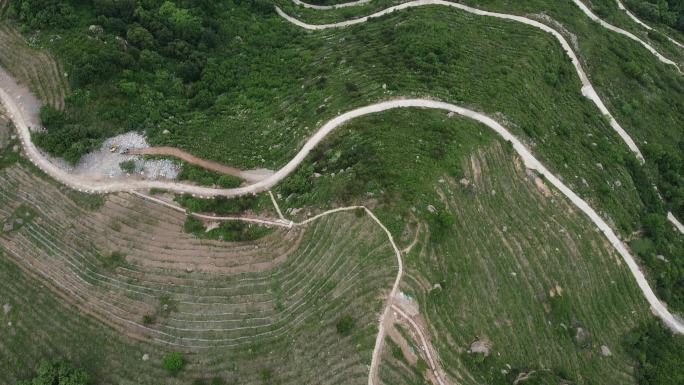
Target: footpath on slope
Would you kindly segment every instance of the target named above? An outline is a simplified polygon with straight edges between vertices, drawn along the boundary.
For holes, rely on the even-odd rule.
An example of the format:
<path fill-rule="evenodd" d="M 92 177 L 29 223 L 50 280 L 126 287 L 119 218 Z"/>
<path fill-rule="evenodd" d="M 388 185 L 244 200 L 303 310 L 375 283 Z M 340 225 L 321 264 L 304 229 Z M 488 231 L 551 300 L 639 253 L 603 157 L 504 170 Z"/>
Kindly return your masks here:
<path fill-rule="evenodd" d="M 650 31 L 654 30 L 654 29 L 639 19 L 631 12 L 624 6 L 620 0 L 616 0 L 619 9 L 625 12 L 632 20 L 646 29 Z M 684 44 L 681 43 L 667 35 L 663 33 L 664 36 L 671 42 L 681 48 L 684 48 Z"/>
<path fill-rule="evenodd" d="M 631 33 L 606 22 L 593 13 L 581 0 L 572 0 L 592 21 L 599 23 L 602 27 L 627 37 L 632 40 L 637 42 L 640 44 L 655 56 L 663 63 L 674 66 L 678 71 L 679 73 L 683 73 L 677 63 L 665 57 L 649 44 Z"/>
<path fill-rule="evenodd" d="M 681 69 L 677 63 L 661 54 L 652 46 L 633 34 L 620 28 L 614 26 L 597 17 L 581 0 L 572 0 L 580 9 L 587 16 L 592 20 L 598 23 L 603 27 L 619 34 L 623 35 L 640 44 L 655 56 L 661 62 L 675 67 L 681 73 Z M 363 5 L 371 1 L 367 0 L 354 1 L 346 3 L 341 3 L 330 6 L 321 6 L 307 3 L 300 0 L 292 0 L 294 4 L 307 8 L 318 10 L 330 10 Z M 653 29 L 639 20 L 623 6 L 620 0 L 616 0 L 619 8 L 627 13 L 632 19 L 649 30 Z M 668 36 L 665 37 L 678 46 L 684 48 L 683 45 Z M 467 8 L 476 9 L 464 5 L 455 7 L 463 9 Z M 376 15 L 385 11 L 380 11 L 372 15 L 367 17 L 372 19 Z M 326 24 L 328 27 L 346 22 L 339 22 L 341 23 Z M 401 9 L 400 6 L 387 8 Z M 490 16 L 494 16 L 492 12 Z M 409 1 L 411 4 L 413 1 Z"/>

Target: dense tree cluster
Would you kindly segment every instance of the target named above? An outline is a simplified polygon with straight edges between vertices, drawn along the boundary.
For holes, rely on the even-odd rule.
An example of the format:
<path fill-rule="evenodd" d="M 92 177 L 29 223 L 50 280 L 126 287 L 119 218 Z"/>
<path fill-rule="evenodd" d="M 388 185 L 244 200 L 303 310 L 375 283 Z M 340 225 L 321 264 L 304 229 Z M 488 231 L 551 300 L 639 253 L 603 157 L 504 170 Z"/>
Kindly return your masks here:
<path fill-rule="evenodd" d="M 625 0 L 627 6 L 640 17 L 652 22 L 661 23 L 684 32 L 684 2 L 680 0 Z"/>
<path fill-rule="evenodd" d="M 230 26 L 221 25 L 216 15 L 231 4 L 209 0 L 12 0 L 8 15 L 30 29 L 49 30 L 62 37 L 56 41 L 53 48 L 65 64 L 74 92 L 67 102 L 67 110 L 63 113 L 47 109 L 42 115 L 47 132 L 37 135 L 36 143 L 50 153 L 74 162 L 108 136 L 118 131 L 145 129 L 158 126 L 170 116 L 212 106 L 216 97 L 235 82 L 225 80 L 235 76 L 233 69 L 216 74 L 219 66 L 211 57 L 217 54 L 216 48 L 220 34 L 235 35 Z M 107 100 L 108 104 L 98 122 L 84 122 L 84 114 L 78 111 L 93 107 L 93 100 Z M 206 75 L 206 81 L 202 80 L 206 65 L 211 66 Z M 133 114 L 130 110 L 131 105 L 138 106 Z"/>
<path fill-rule="evenodd" d="M 684 370 L 681 369 L 684 362 L 684 337 L 678 335 L 674 336 L 671 332 L 658 323 L 653 322 L 637 329 L 627 336 L 627 347 L 638 363 L 636 375 L 640 385 L 676 385 L 684 383 Z"/>

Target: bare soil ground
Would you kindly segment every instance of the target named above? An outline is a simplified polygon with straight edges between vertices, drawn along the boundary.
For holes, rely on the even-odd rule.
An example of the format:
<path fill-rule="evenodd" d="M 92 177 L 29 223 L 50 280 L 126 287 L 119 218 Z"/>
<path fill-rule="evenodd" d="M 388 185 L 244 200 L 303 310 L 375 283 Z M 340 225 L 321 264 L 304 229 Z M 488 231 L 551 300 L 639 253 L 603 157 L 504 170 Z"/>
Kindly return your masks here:
<path fill-rule="evenodd" d="M 149 147 L 147 148 L 135 148 L 130 150 L 130 154 L 139 155 L 155 155 L 170 156 L 181 159 L 186 162 L 203 168 L 223 174 L 229 175 L 244 179 L 249 182 L 256 182 L 265 178 L 272 174 L 274 171 L 266 170 L 260 170 L 244 171 L 213 161 L 200 158 L 180 149 L 172 147 Z"/>

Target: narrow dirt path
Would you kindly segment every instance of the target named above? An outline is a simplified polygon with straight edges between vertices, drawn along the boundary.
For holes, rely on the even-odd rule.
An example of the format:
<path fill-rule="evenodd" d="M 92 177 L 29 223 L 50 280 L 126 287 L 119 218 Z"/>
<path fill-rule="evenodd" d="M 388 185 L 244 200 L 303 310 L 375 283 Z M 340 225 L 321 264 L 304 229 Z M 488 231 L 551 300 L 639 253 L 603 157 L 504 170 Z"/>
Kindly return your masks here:
<path fill-rule="evenodd" d="M 134 148 L 129 150 L 129 154 L 134 155 L 150 155 L 169 156 L 177 158 L 194 165 L 219 173 L 234 176 L 245 180 L 249 182 L 256 182 L 263 179 L 273 172 L 266 170 L 245 171 L 222 164 L 214 161 L 199 158 L 183 150 L 172 147 L 148 147 L 146 148 Z"/>
<path fill-rule="evenodd" d="M 665 57 L 661 54 L 652 46 L 633 34 L 618 27 L 612 25 L 601 19 L 590 10 L 582 0 L 572 0 L 592 21 L 599 23 L 602 27 L 627 37 L 632 40 L 637 42 L 640 44 L 655 56 L 663 63 L 674 66 L 681 74 L 682 72 L 677 63 Z"/>
<path fill-rule="evenodd" d="M 673 66 L 681 73 L 681 69 L 677 63 L 672 60 L 667 58 L 661 54 L 652 46 L 633 34 L 610 24 L 601 19 L 597 16 L 580 0 L 572 0 L 580 9 L 586 15 L 592 20 L 598 23 L 603 27 L 617 33 L 625 36 L 637 42 L 644 47 L 655 56 L 660 62 Z M 294 4 L 307 8 L 319 10 L 329 10 L 357 6 L 370 2 L 370 0 L 363 0 L 337 4 L 332 6 L 319 6 L 303 2 L 300 0 L 292 0 Z M 623 6 L 620 0 L 616 0 L 619 8 L 627 13 L 630 18 L 647 29 L 652 31 L 652 28 L 642 22 L 637 18 Z M 684 45 L 667 36 L 665 37 L 678 46 L 684 49 Z M 379 16 L 378 14 L 386 11 L 381 11 L 367 17 L 371 18 Z M 400 6 L 389 7 L 387 10 L 401 9 Z M 475 9 L 467 6 L 456 6 L 462 9 L 468 8 Z M 326 26 L 332 26 L 333 24 L 329 24 Z M 413 3 L 413 0 L 408 3 Z M 344 22 L 334 24 L 339 24 Z"/>
<path fill-rule="evenodd" d="M 646 29 L 650 31 L 654 29 L 639 19 L 631 12 L 624 6 L 620 0 L 616 0 L 619 9 L 625 12 L 632 20 Z M 684 48 L 684 44 L 680 43 L 676 40 L 663 33 L 664 36 L 671 42 L 681 48 Z"/>
<path fill-rule="evenodd" d="M 390 306 L 394 312 L 408 323 L 418 336 L 427 360 L 428 365 L 433 374 L 433 376 L 439 385 L 447 385 L 442 373 L 443 371 L 437 357 L 433 356 L 434 349 L 422 329 L 411 316 L 404 311 L 398 303 L 394 303 Z"/>
<path fill-rule="evenodd" d="M 169 156 L 177 158 L 194 165 L 216 172 L 241 178 L 242 171 L 238 169 L 220 164 L 216 162 L 199 158 L 187 152 L 177 148 L 171 147 L 150 147 L 146 148 L 131 148 L 128 153 L 132 155 L 144 155 Z"/>

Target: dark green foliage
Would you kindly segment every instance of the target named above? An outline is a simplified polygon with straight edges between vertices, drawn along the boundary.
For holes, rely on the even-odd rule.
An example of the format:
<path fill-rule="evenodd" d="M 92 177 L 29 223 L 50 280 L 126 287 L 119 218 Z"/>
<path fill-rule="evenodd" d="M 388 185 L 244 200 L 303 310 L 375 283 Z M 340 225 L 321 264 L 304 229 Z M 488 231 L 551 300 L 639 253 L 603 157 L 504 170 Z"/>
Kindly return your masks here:
<path fill-rule="evenodd" d="M 164 357 L 162 364 L 165 370 L 167 370 L 170 374 L 175 375 L 179 373 L 183 369 L 185 362 L 181 353 L 177 352 L 173 352 Z"/>
<path fill-rule="evenodd" d="M 344 315 L 337 321 L 336 325 L 336 329 L 338 333 L 342 336 L 349 336 L 352 332 L 355 326 L 355 322 L 354 318 L 350 315 Z"/>
<path fill-rule="evenodd" d="M 679 385 L 684 383 L 684 338 L 680 335 L 674 335 L 658 322 L 654 321 L 631 332 L 626 338 L 627 349 L 638 362 L 636 376 L 640 385 Z"/>
<path fill-rule="evenodd" d="M 671 200 L 669 205 L 673 206 L 673 210 L 681 219 L 681 200 L 677 194 L 682 191 L 681 173 L 676 171 L 680 165 L 680 158 L 678 154 L 668 153 L 659 147 L 648 146 L 649 159 L 656 159 L 641 167 L 636 160 L 628 160 L 627 165 L 644 207 L 641 217 L 641 224 L 644 231 L 644 236 L 631 242 L 632 249 L 640 258 L 648 269 L 651 279 L 655 281 L 656 290 L 660 298 L 666 302 L 674 309 L 684 309 L 684 260 L 678 256 L 684 255 L 684 242 L 666 219 L 667 208 L 654 187 L 654 179 L 649 175 L 654 175 L 660 179 L 663 195 Z"/>
<path fill-rule="evenodd" d="M 57 0 L 12 0 L 12 4 L 20 20 L 33 28 L 41 28 L 50 27 L 67 28 L 74 24 L 76 16 L 73 7 L 68 2 Z"/>
<path fill-rule="evenodd" d="M 104 267 L 109 270 L 112 270 L 120 266 L 126 265 L 126 261 L 124 253 L 119 252 L 112 252 L 110 256 L 104 257 L 102 262 Z"/>
<path fill-rule="evenodd" d="M 183 163 L 182 170 L 178 177 L 179 180 L 188 180 L 204 186 L 218 186 L 222 188 L 230 188 L 239 187 L 242 182 L 239 178 L 228 175 L 221 174 L 196 166 L 187 163 Z"/>
<path fill-rule="evenodd" d="M 136 164 L 134 160 L 129 160 L 118 163 L 121 170 L 127 173 L 134 173 L 136 170 Z"/>
<path fill-rule="evenodd" d="M 259 376 L 262 382 L 262 384 L 270 384 L 272 380 L 273 376 L 273 371 L 269 368 L 260 369 Z"/>
<path fill-rule="evenodd" d="M 22 381 L 17 385 L 85 385 L 90 384 L 89 376 L 82 370 L 73 368 L 67 364 L 63 363 L 54 363 L 42 362 L 38 369 L 36 376 L 31 380 Z"/>
<path fill-rule="evenodd" d="M 203 223 L 199 220 L 191 216 L 188 216 L 184 225 L 185 232 L 193 234 L 199 238 L 208 239 L 215 239 L 234 242 L 255 240 L 271 233 L 271 229 L 262 226 L 252 225 L 239 221 L 222 221 L 217 228 L 207 231 Z"/>
<path fill-rule="evenodd" d="M 639 16 L 649 21 L 665 24 L 680 31 L 684 32 L 684 3 L 680 0 L 624 0 L 629 9 Z"/>
<path fill-rule="evenodd" d="M 428 214 L 428 221 L 430 225 L 431 236 L 433 241 L 438 242 L 442 240 L 452 231 L 455 221 L 454 216 L 445 208 L 439 208 L 436 212 Z"/>
<path fill-rule="evenodd" d="M 210 199 L 200 199 L 185 195 L 176 195 L 175 201 L 191 212 L 208 212 L 220 215 L 238 214 L 250 210 L 256 209 L 258 205 L 258 198 L 254 196 L 242 196 L 240 197 L 227 199 L 222 197 Z"/>

